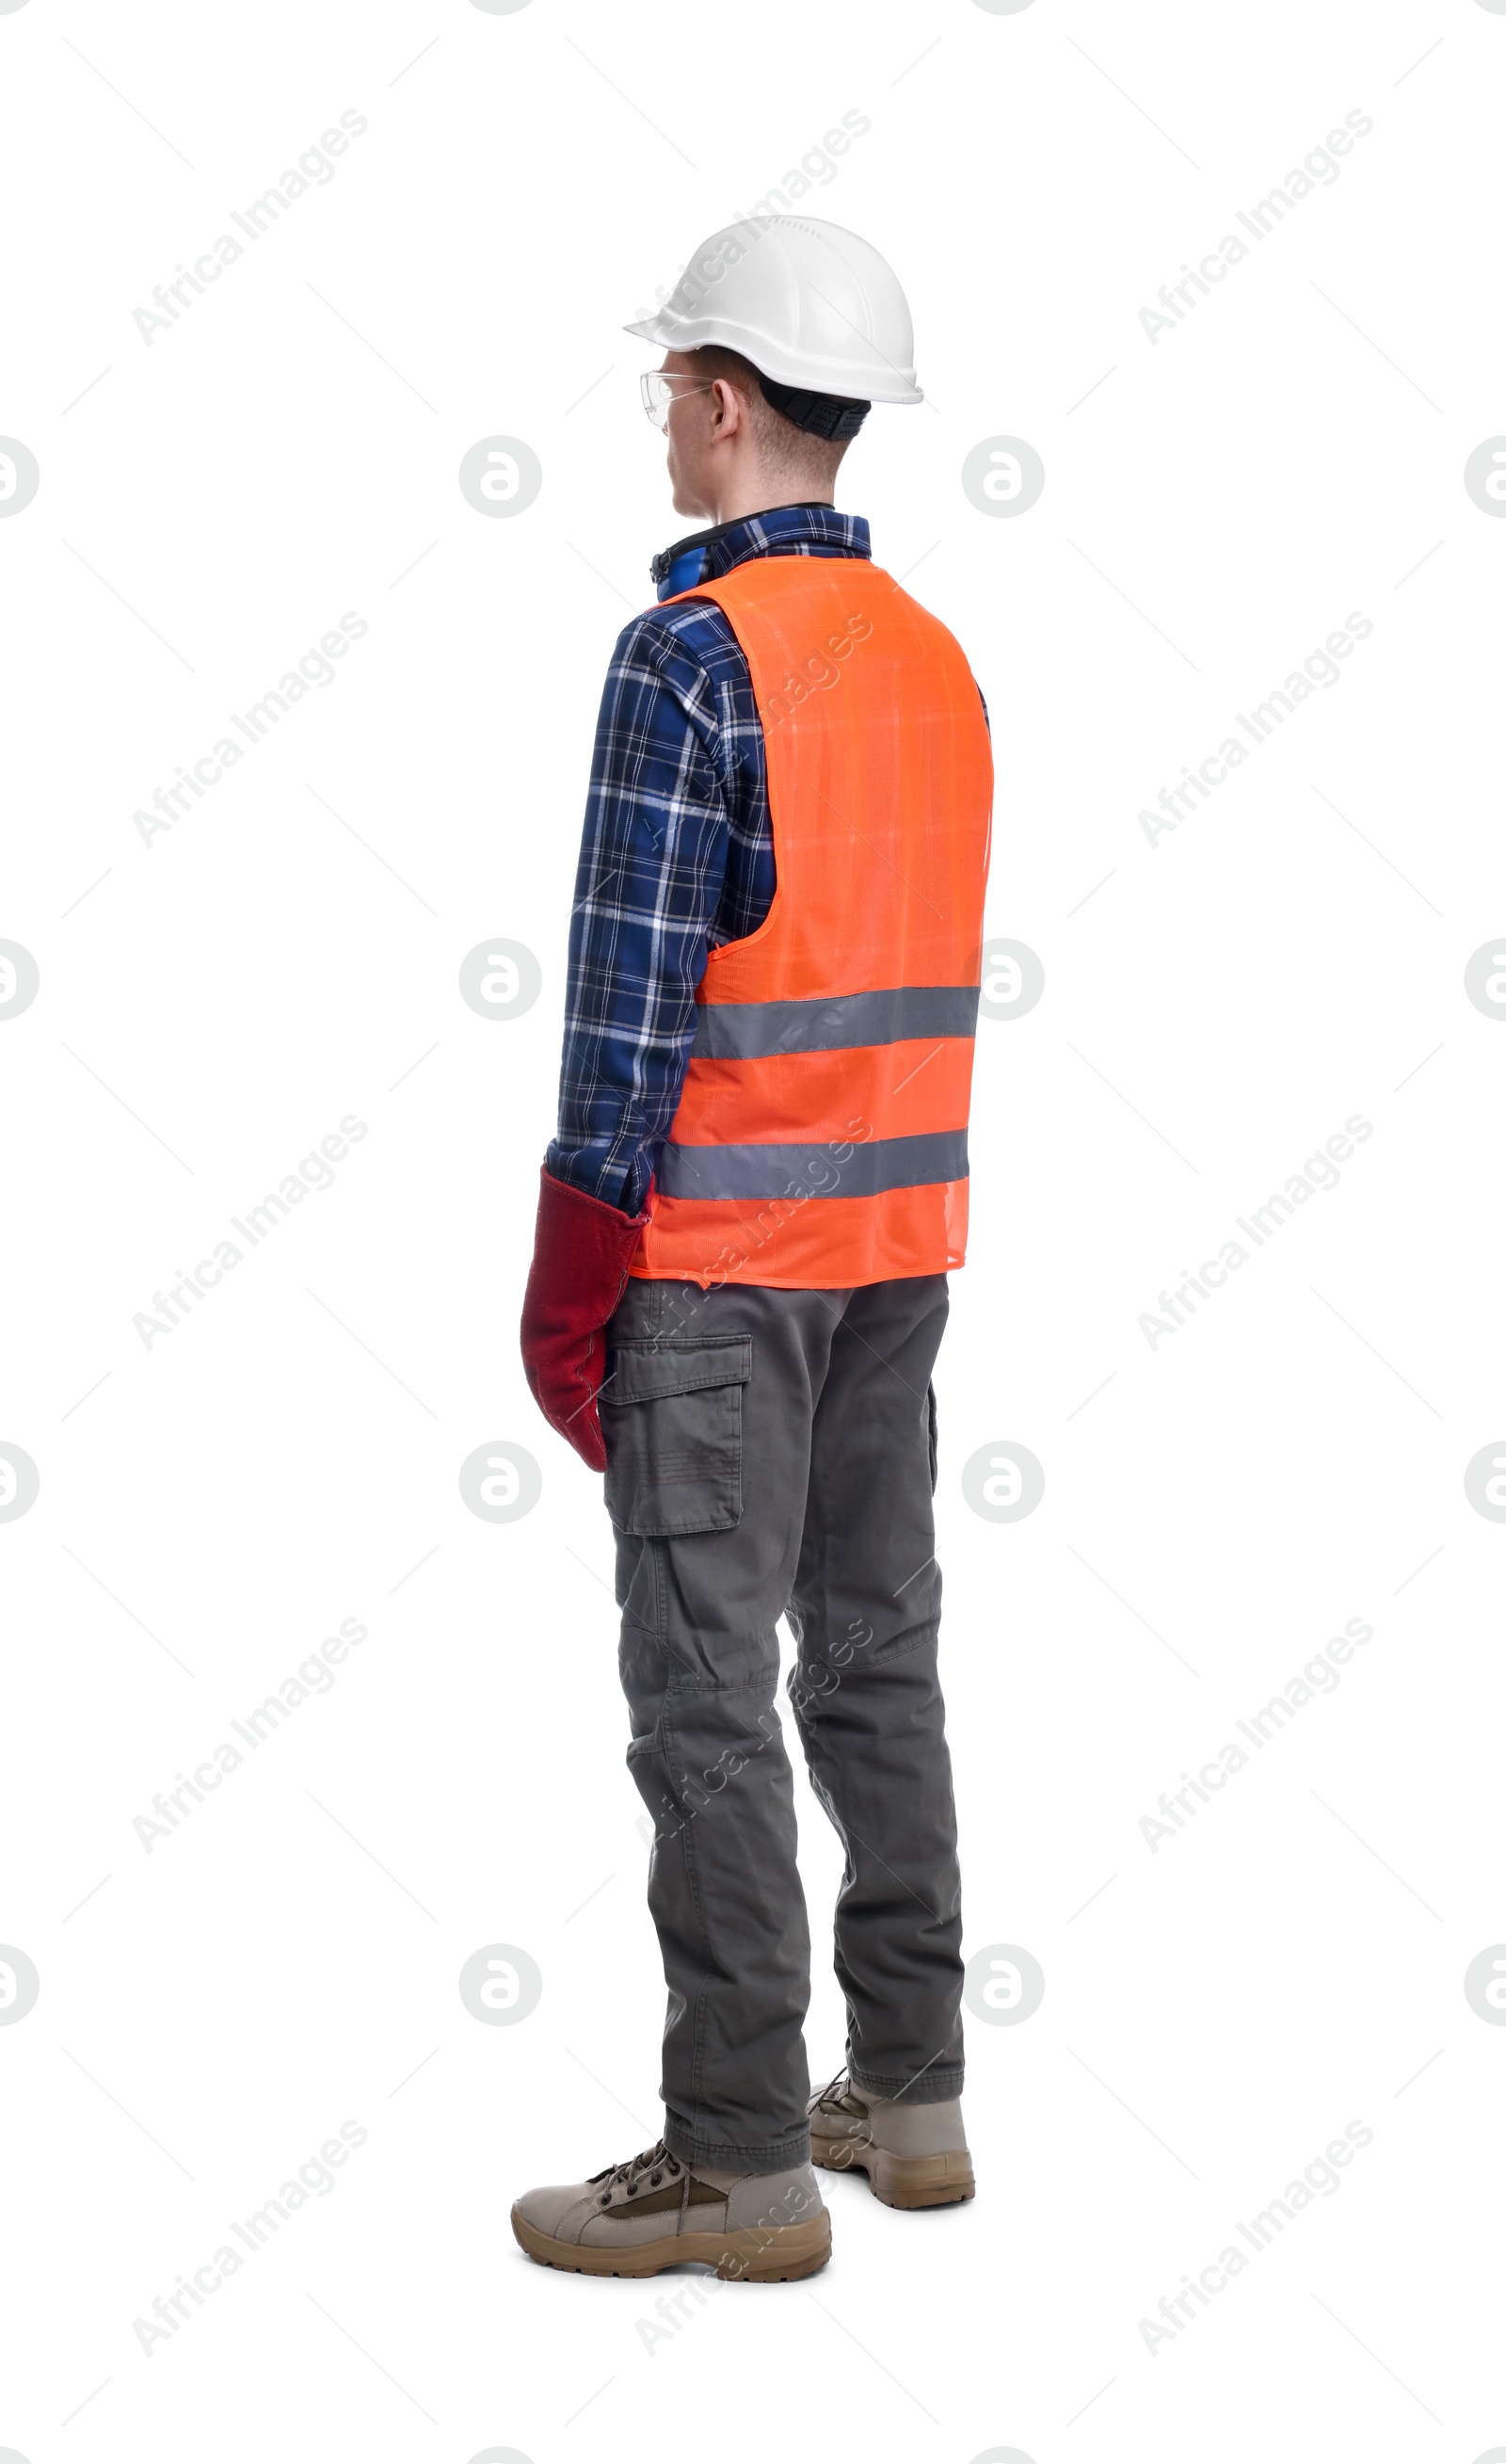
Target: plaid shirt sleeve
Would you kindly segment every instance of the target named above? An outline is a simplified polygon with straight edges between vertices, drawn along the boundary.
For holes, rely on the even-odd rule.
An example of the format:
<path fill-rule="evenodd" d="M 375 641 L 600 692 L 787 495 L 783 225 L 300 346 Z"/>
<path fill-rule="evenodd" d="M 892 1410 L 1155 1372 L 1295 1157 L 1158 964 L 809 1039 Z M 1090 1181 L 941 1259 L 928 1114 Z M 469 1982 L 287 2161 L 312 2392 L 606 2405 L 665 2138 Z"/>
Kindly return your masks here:
<path fill-rule="evenodd" d="M 740 937 L 763 919 L 775 888 L 762 742 L 745 662 L 720 608 L 704 601 L 647 611 L 622 630 L 611 662 L 600 712 L 571 928 L 557 1133 L 545 1157 L 552 1175 L 629 1214 L 639 1212 L 679 1098 L 694 1027 L 694 999 L 711 942 Z"/>

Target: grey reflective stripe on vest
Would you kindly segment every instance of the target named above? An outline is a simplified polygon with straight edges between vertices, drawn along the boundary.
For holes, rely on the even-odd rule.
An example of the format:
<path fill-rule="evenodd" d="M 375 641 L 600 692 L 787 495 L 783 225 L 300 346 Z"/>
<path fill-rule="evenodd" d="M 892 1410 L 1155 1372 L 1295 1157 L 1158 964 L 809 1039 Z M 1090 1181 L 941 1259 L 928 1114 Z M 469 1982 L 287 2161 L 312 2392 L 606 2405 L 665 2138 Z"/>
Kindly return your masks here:
<path fill-rule="evenodd" d="M 884 1045 L 924 1037 L 967 1038 L 974 1035 L 980 989 L 976 985 L 890 988 L 828 999 L 751 1003 L 709 1002 L 697 1006 L 692 1056 L 732 1059 L 752 1059 L 788 1053 Z"/>
<path fill-rule="evenodd" d="M 850 1144 L 846 1141 L 768 1144 L 688 1146 L 666 1143 L 662 1150 L 656 1177 L 660 1194 L 687 1200 L 766 1199 L 805 1194 L 810 1197 L 872 1197 L 889 1190 L 955 1181 L 968 1177 L 967 1131 L 956 1130 Z"/>

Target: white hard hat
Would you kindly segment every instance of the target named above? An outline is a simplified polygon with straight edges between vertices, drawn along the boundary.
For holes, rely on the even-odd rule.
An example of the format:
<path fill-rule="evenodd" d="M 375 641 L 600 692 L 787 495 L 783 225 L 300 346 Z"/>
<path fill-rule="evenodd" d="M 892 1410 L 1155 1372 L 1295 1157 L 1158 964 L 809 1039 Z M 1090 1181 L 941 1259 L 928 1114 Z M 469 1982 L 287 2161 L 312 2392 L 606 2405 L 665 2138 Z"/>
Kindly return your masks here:
<path fill-rule="evenodd" d="M 783 387 L 851 400 L 914 405 L 924 398 L 914 377 L 912 324 L 903 290 L 888 264 L 869 243 L 838 226 L 794 216 L 757 216 L 725 227 L 696 248 L 673 294 L 656 315 L 623 329 L 666 349 L 685 352 L 714 343 L 736 351 Z"/>

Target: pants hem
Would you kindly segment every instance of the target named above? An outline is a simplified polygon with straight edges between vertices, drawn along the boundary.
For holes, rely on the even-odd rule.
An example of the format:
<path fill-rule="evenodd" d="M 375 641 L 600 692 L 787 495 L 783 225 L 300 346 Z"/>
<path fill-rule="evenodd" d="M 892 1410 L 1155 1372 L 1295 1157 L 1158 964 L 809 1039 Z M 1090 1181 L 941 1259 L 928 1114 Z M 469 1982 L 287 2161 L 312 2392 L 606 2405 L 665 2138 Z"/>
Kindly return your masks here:
<path fill-rule="evenodd" d="M 934 2065 L 917 2078 L 889 2077 L 865 2070 L 856 2062 L 849 2062 L 849 2072 L 854 2086 L 862 2093 L 887 2101 L 899 2101 L 917 2106 L 949 2101 L 961 2097 L 964 2083 L 964 2065 L 959 2063 L 944 2068 Z"/>
<path fill-rule="evenodd" d="M 810 2162 L 810 2140 L 808 2126 L 775 2141 L 753 2145 L 733 2145 L 694 2132 L 673 2116 L 666 2114 L 664 2137 L 667 2148 L 686 2164 L 703 2164 L 716 2170 L 740 2171 L 752 2174 L 779 2172 Z"/>

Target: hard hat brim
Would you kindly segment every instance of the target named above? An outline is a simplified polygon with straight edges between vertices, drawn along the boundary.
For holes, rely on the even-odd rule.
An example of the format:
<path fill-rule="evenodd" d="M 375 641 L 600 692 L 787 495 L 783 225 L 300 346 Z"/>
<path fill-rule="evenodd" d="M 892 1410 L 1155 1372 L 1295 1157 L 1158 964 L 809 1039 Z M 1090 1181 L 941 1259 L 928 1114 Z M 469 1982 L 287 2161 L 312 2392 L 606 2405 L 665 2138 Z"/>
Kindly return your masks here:
<path fill-rule="evenodd" d="M 688 318 L 662 316 L 623 325 L 623 331 L 665 349 L 688 351 L 714 344 L 736 351 L 775 381 L 800 389 L 890 405 L 914 406 L 926 399 L 911 371 L 872 360 L 860 366 L 847 360 L 840 368 L 782 351 L 722 317 Z"/>

